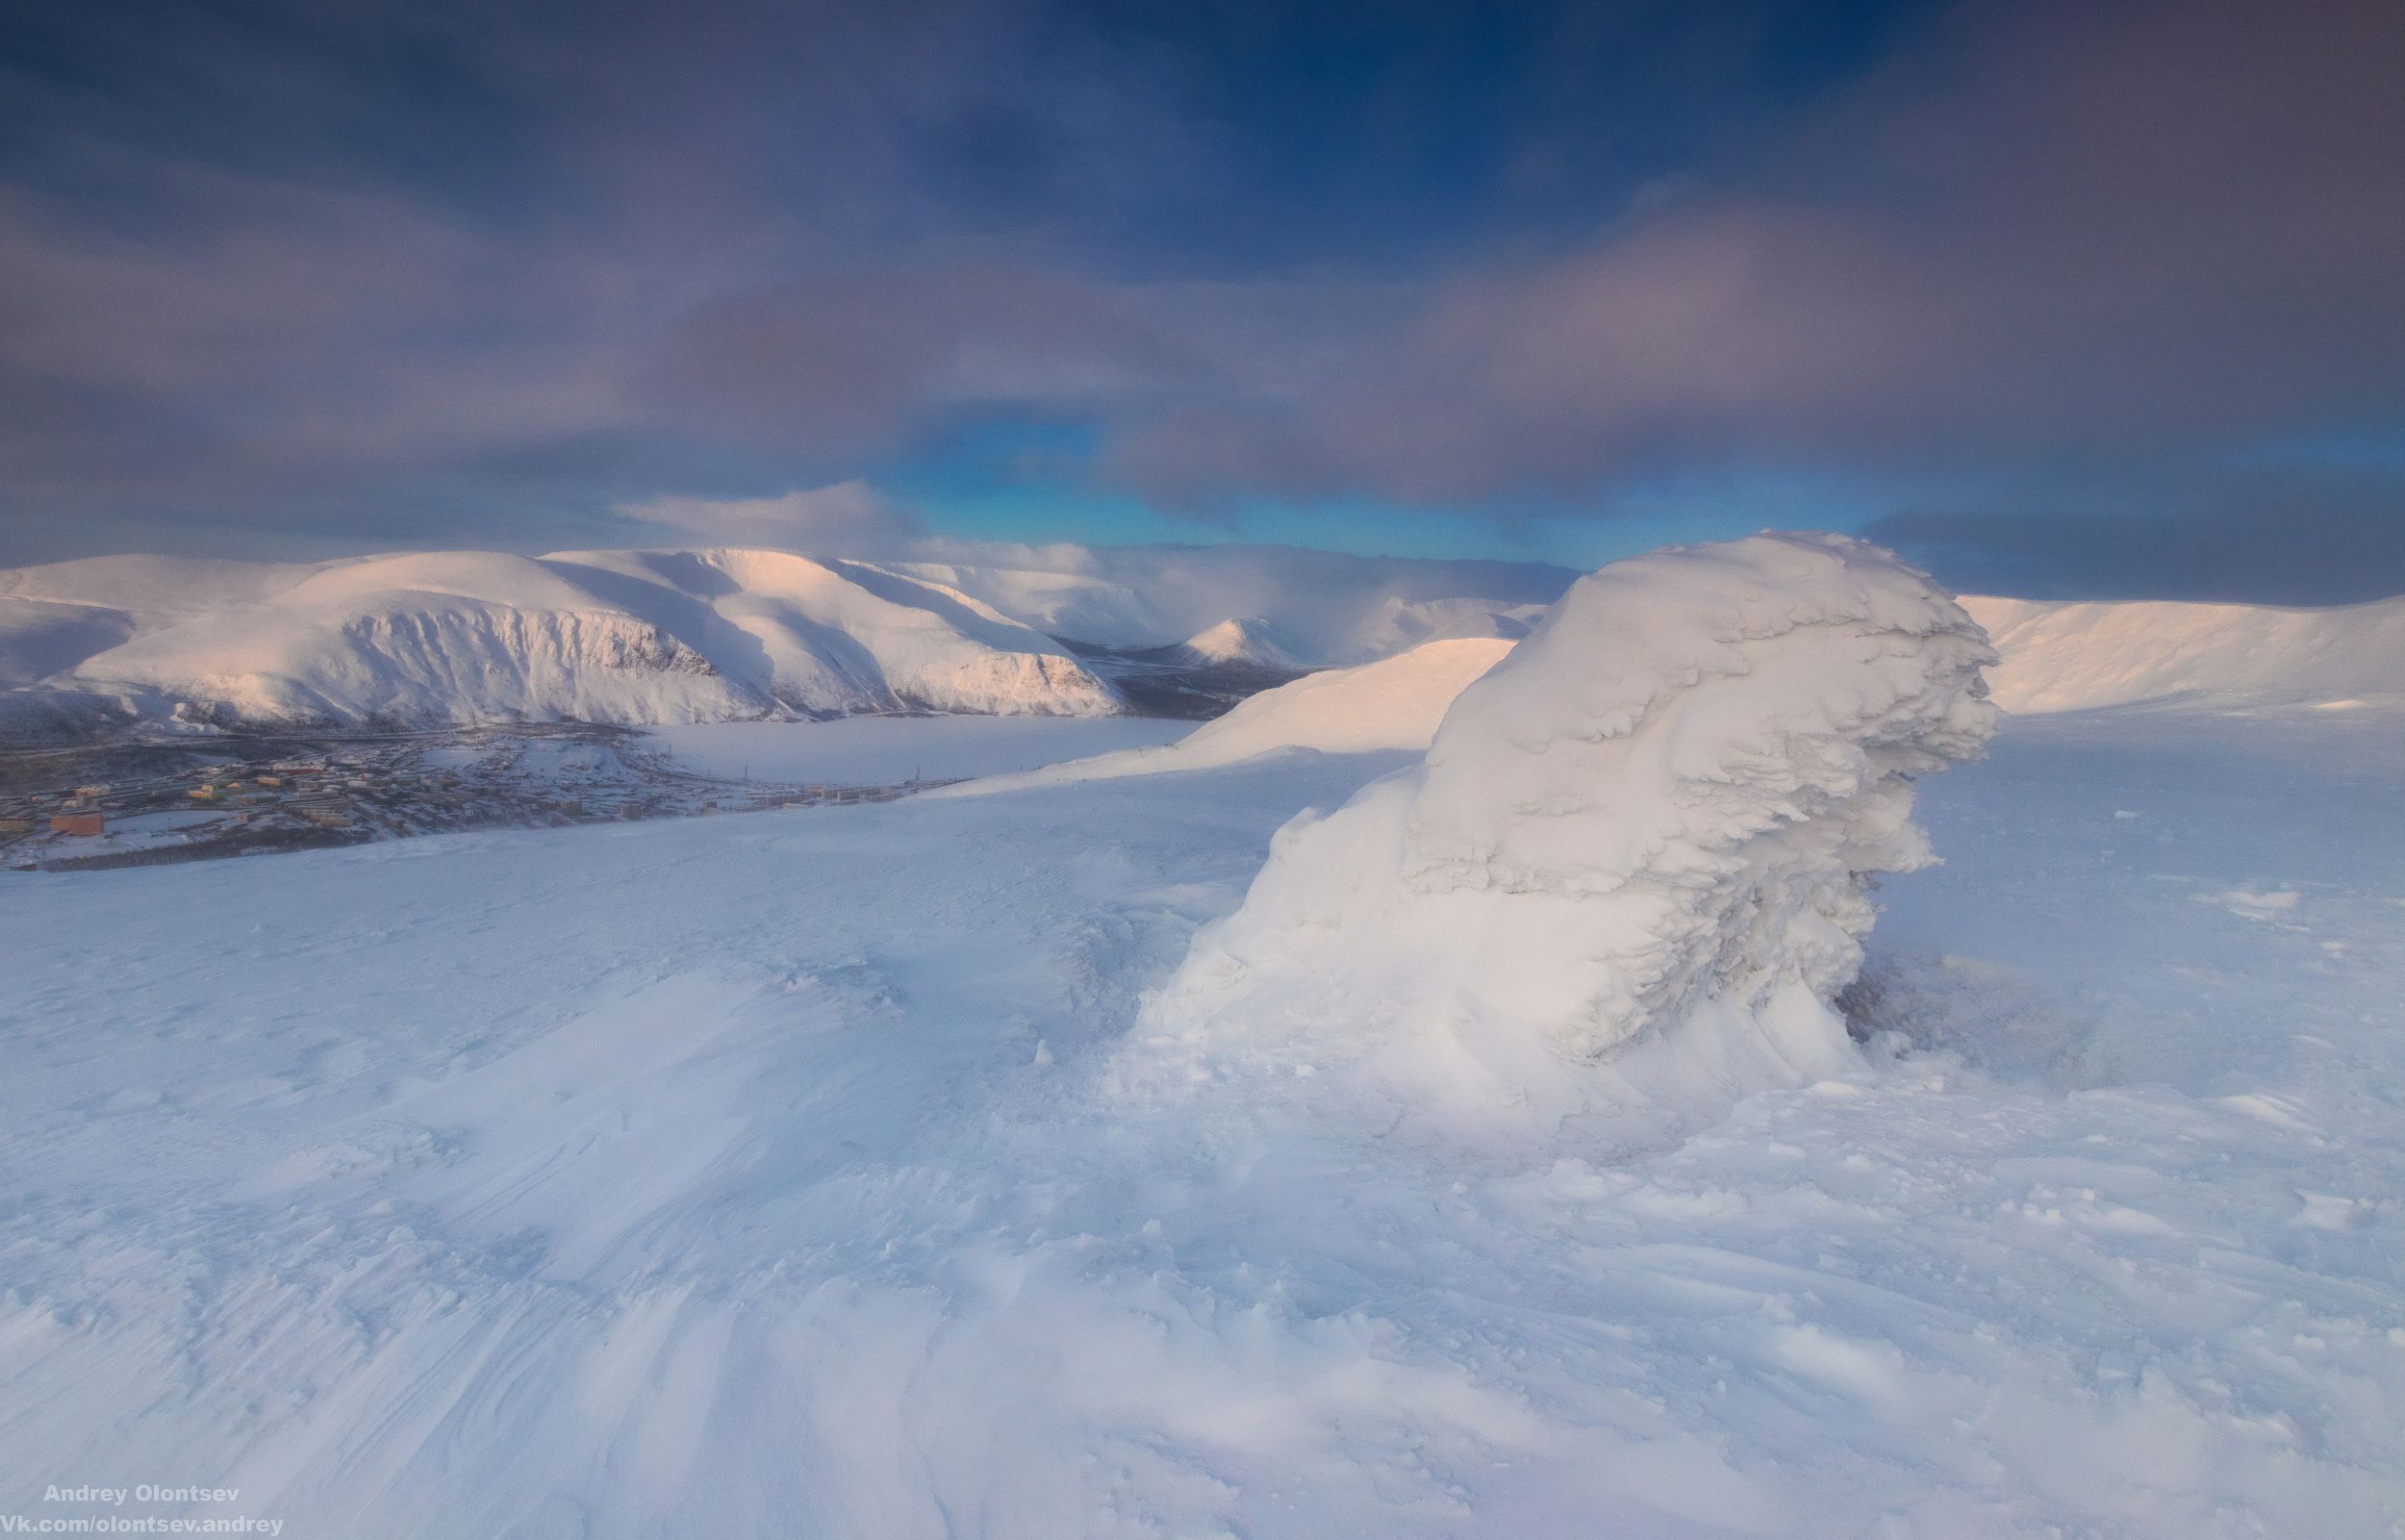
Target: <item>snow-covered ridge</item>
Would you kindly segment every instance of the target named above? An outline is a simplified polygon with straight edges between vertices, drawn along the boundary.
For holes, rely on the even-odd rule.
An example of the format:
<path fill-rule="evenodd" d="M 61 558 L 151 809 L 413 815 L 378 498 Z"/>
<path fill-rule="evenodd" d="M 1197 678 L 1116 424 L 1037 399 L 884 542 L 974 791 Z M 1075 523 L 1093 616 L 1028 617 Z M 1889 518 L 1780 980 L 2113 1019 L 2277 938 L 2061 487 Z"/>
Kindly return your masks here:
<path fill-rule="evenodd" d="M 2028 713 L 2086 709 L 2193 694 L 2252 696 L 2291 701 L 2334 701 L 2370 695 L 2405 695 L 2405 597 L 2331 608 L 2297 609 L 2238 604 L 2135 601 L 2047 602 L 1966 595 L 1963 607 L 1987 629 L 2004 661 L 1991 676 L 1996 701 L 2010 711 Z"/>
<path fill-rule="evenodd" d="M 1427 750 L 1447 710 L 1461 691 L 1510 653 L 1515 644 L 1498 639 L 1464 639 L 1427 643 L 1378 663 L 1316 672 L 1252 696 L 1173 744 L 1112 752 L 1026 771 L 987 777 L 926 794 L 930 795 L 983 795 L 1042 786 L 1209 769 L 1293 747 L 1335 754 Z"/>
<path fill-rule="evenodd" d="M 1454 700 L 1422 764 L 1373 782 L 1332 816 L 1304 815 L 1281 830 L 1241 908 L 1201 936 L 1130 1056 L 1129 1078 L 1188 1085 L 1222 1074 L 1330 1075 L 1435 1127 L 1612 1110 L 1660 1119 L 1844 1066 L 1851 1050 L 1831 1000 L 1857 973 L 1873 916 L 1867 874 L 1917 869 L 1932 857 L 1911 817 L 1912 779 L 1978 754 L 1995 720 L 1980 673 L 1994 658 L 1977 623 L 1921 575 L 1876 547 L 1837 536 L 1764 536 L 1624 560 L 1580 581 L 1527 641 Z"/>
<path fill-rule="evenodd" d="M 1183 648 L 1200 667 L 1341 668 L 1401 655 L 1428 642 L 1465 639 L 1507 644 L 1535 623 L 1550 570 L 1480 564 L 1399 564 L 1316 552 L 1215 548 L 1076 552 L 1077 570 L 960 564 L 875 565 L 744 549 L 568 552 L 534 559 L 491 552 L 434 552 L 299 565 L 124 555 L 0 571 L 0 727 L 48 731 L 113 712 L 268 721 L 588 720 L 644 724 L 919 709 L 1086 715 L 1117 709 L 1113 688 L 1074 656 L 1063 637 L 1122 647 Z M 2324 702 L 2405 693 L 2405 598 L 2317 611 L 2220 604 L 2031 601 L 1972 596 L 1962 602 L 1992 634 L 2004 661 L 1992 677 L 1998 702 L 2015 713 L 2072 710 L 2180 695 Z M 1304 746 L 1334 747 L 1293 720 L 1279 732 Z M 1437 693 L 1461 681 L 1439 669 L 1418 686 Z"/>
<path fill-rule="evenodd" d="M 492 552 L 413 553 L 294 567 L 117 557 L 0 573 L 0 679 L 27 700 L 115 697 L 133 711 L 255 722 L 468 721 L 567 719 L 644 724 L 902 710 L 1096 715 L 1119 709 L 1113 691 L 1053 640 L 941 583 L 892 569 L 764 549 L 564 552 L 537 559 Z"/>

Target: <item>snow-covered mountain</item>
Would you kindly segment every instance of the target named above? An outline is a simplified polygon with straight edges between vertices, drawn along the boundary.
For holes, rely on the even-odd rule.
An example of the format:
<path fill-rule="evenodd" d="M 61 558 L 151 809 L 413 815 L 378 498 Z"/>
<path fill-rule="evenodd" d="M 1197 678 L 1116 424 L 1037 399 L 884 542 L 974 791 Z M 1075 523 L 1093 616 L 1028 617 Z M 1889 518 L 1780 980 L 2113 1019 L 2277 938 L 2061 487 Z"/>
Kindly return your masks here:
<path fill-rule="evenodd" d="M 2005 661 L 1990 676 L 1996 700 L 2010 710 L 2023 713 L 2087 709 L 2194 693 L 2322 702 L 2405 693 L 2405 597 L 2331 608 L 2302 609 L 2236 604 L 2137 601 L 2052 602 L 1972 596 L 1962 601 L 1989 633 Z"/>
<path fill-rule="evenodd" d="M 879 568 L 760 549 L 568 552 L 536 559 L 493 552 L 420 552 L 294 567 L 117 557 L 0 572 L 0 682 L 13 687 L 19 716 L 69 702 L 110 701 L 138 714 L 258 722 L 462 721 L 570 719 L 638 724 L 916 709 L 1095 716 L 1119 709 L 1113 691 L 1052 640 L 938 582 Z"/>
<path fill-rule="evenodd" d="M 1114 648 L 1166 644 L 1196 628 L 1183 614 L 1165 610 L 1138 586 L 1091 573 L 999 566 L 902 562 L 895 569 L 973 596 L 994 610 L 1050 635 Z"/>
<path fill-rule="evenodd" d="M 571 719 L 636 724 L 898 711 L 1096 715 L 1123 709 L 1117 688 L 1072 650 L 1087 642 L 1188 667 L 1280 673 L 1395 658 L 1434 640 L 1517 641 L 1542 613 L 1557 569 L 1480 563 L 1416 563 L 1270 548 L 1152 548 L 1000 553 L 992 563 L 878 565 L 743 548 L 564 552 L 537 558 L 492 552 L 430 552 L 291 565 L 124 555 L 0 571 L 0 730 L 51 730 L 111 717 L 265 722 L 463 721 Z M 2005 661 L 1992 676 L 1998 702 L 2017 713 L 2079 709 L 2191 694 L 2326 701 L 2405 692 L 2405 598 L 2327 610 L 2148 602 L 2051 603 L 1972 596 L 1962 602 L 1992 635 Z"/>
<path fill-rule="evenodd" d="M 910 564 L 899 568 L 975 596 L 996 610 L 1052 636 L 1117 649 L 1143 649 L 1202 641 L 1230 623 L 1272 642 L 1295 668 L 1345 667 L 1394 655 L 1422 642 L 1467 637 L 1521 638 L 1578 573 L 1546 565 L 1367 557 L 1290 547 L 1232 546 L 1070 548 L 987 552 L 985 563 Z"/>
<path fill-rule="evenodd" d="M 635 724 L 917 710 L 1091 715 L 1123 709 L 1116 688 L 1073 652 L 1071 643 L 1158 652 L 1186 667 L 1284 673 L 1382 659 L 1435 638 L 1521 636 L 1571 574 L 1531 565 L 1404 561 L 1253 546 L 995 552 L 991 564 L 872 564 L 740 548 L 564 552 L 534 558 L 495 552 L 416 552 L 312 564 L 268 564 L 127 555 L 0 571 L 0 730 L 51 729 L 113 717 L 228 722 L 445 722 L 570 719 Z"/>
<path fill-rule="evenodd" d="M 1209 667 L 1245 666 L 1287 669 L 1304 667 L 1287 645 L 1281 644 L 1268 621 L 1255 618 L 1226 619 L 1178 643 L 1178 655 L 1196 665 Z"/>

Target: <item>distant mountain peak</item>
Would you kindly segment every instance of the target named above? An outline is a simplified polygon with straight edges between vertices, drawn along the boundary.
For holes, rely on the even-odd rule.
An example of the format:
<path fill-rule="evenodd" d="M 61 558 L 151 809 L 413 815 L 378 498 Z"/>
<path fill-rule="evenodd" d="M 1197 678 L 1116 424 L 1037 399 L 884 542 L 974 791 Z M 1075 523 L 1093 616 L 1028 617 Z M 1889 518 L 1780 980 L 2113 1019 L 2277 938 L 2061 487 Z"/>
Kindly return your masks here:
<path fill-rule="evenodd" d="M 1290 645 L 1266 621 L 1258 618 L 1232 618 L 1223 620 L 1187 639 L 1179 647 L 1196 662 L 1214 665 L 1243 664 L 1280 669 L 1305 668 Z"/>

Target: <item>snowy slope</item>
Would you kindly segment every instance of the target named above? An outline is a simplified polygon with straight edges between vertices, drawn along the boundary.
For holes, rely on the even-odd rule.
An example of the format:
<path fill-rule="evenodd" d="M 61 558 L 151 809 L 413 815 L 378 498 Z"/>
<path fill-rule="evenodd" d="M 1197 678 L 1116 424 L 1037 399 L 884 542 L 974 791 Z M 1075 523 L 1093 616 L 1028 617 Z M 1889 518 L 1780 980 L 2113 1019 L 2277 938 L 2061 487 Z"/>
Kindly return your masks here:
<path fill-rule="evenodd" d="M 309 566 L 147 556 L 114 556 L 0 570 L 0 687 L 21 685 L 73 670 L 82 661 L 125 642 L 140 631 L 159 629 L 190 617 L 261 602 L 311 574 Z"/>
<path fill-rule="evenodd" d="M 1105 1077 L 1140 1008 L 1208 921 L 1235 908 L 1272 832 L 1304 806 L 1337 806 L 1394 757 L 1306 757 L 981 799 L 428 840 L 295 857 L 0 882 L 13 983 L 0 1009 L 0 1513 L 281 1519 L 286 1535 L 1255 1536 L 1858 1540 L 2082 1535 L 2158 1540 L 2386 1536 L 2405 1515 L 2405 1292 L 2397 1271 L 2405 1171 L 2405 820 L 2393 713 L 2109 713 L 2008 720 L 1989 759 L 1928 782 L 1919 808 L 1947 865 L 1893 882 L 1874 943 L 1940 1050 L 1870 1055 L 1840 1077 L 1761 1095 L 1675 1148 L 1633 1151 L 1570 1132 L 1533 1158 L 1468 1160 L 1398 1109 L 1389 1129 L 1318 1128 L 1274 1109 L 1112 1094 Z M 42 1502 L 47 1484 L 152 1479 L 239 1487 L 237 1500 L 100 1508 Z"/>
<path fill-rule="evenodd" d="M 0 574 L 0 669 L 10 684 L 40 683 L 57 699 L 83 692 L 224 720 L 250 721 L 464 721 L 564 719 L 647 723 L 918 709 L 1094 716 L 1118 709 L 1112 692 L 1051 640 L 942 586 L 870 567 L 761 550 L 568 553 L 537 559 L 489 552 L 413 553 L 292 568 L 118 558 Z"/>
<path fill-rule="evenodd" d="M 1120 751 L 967 783 L 935 795 L 982 795 L 1034 786 L 1196 770 L 1226 765 L 1291 747 L 1341 754 L 1426 750 L 1454 697 L 1510 652 L 1514 644 L 1492 639 L 1430 642 L 1387 660 L 1350 669 L 1319 671 L 1253 696 L 1171 745 Z"/>
<path fill-rule="evenodd" d="M 146 626 L 169 619 L 266 599 L 320 569 L 316 564 L 276 564 L 205 558 L 125 555 L 81 559 L 23 568 L 0 569 L 0 599 L 39 601 L 113 609 Z"/>
<path fill-rule="evenodd" d="M 84 660 L 130 640 L 137 626 L 132 617 L 114 608 L 0 596 L 0 687 L 22 685 L 72 670 Z"/>
<path fill-rule="evenodd" d="M 2050 602 L 1967 596 L 1962 603 L 1991 635 L 2005 662 L 1991 676 L 1999 704 L 2017 712 L 2076 710 L 2197 693 L 2308 701 L 2405 694 L 2405 597 L 2326 609 L 2164 602 Z"/>
<path fill-rule="evenodd" d="M 191 702 L 207 715 L 248 721 L 467 721 L 519 718 L 638 721 L 754 713 L 760 708 L 689 647 L 642 616 L 605 605 L 534 560 L 494 553 L 425 553 L 332 564 L 261 601 L 207 610 L 136 636 L 79 664 L 73 674 L 80 683 Z"/>
<path fill-rule="evenodd" d="M 1987 674 L 1997 704 L 2021 714 L 2077 710 L 2179 697 L 2300 704 L 2405 696 L 2405 598 L 2326 609 L 2128 601 L 2060 603 L 1965 595 L 1960 602 L 1988 632 L 2002 661 Z M 1362 648 L 1377 653 L 1420 623 L 1437 619 L 1466 635 L 1525 636 L 1526 625 L 1480 601 L 1382 606 L 1380 625 L 1357 633 Z M 1421 710 L 1430 725 L 1469 677 L 1436 669 L 1424 676 L 1402 672 L 1386 677 L 1392 691 L 1430 691 Z M 1262 741 L 1253 752 L 1288 743 L 1320 747 L 1309 729 L 1288 725 L 1278 742 Z"/>
<path fill-rule="evenodd" d="M 1051 635 L 1124 646 L 1164 645 L 1239 615 L 1256 617 L 1303 666 L 1343 666 L 1394 655 L 1423 642 L 1451 637 L 1522 637 L 1576 574 L 1550 568 L 1510 568 L 1492 564 L 1388 564 L 1319 553 L 1256 548 L 1095 550 L 1071 548 L 1060 570 L 968 565 L 917 568 Z M 2121 602 L 2065 603 L 1966 596 L 1964 607 L 1989 630 L 2005 659 L 1993 679 L 2000 703 L 2014 711 L 2079 709 L 2192 692 L 2323 700 L 2405 691 L 2405 598 L 2329 610 L 2287 610 L 2262 606 Z"/>
<path fill-rule="evenodd" d="M 960 590 L 1050 635 L 1121 648 L 1167 646 L 1210 631 L 1237 616 L 1263 629 L 1297 668 L 1348 666 L 1386 657 L 1427 641 L 1469 637 L 1520 637 L 1577 574 L 1566 569 L 1524 564 L 1373 558 L 1284 547 L 1061 547 L 1055 568 L 969 564 L 911 565 L 903 568 Z"/>
<path fill-rule="evenodd" d="M 1113 646 L 1162 644 L 1188 630 L 1137 586 L 1089 573 L 978 565 L 915 563 L 899 565 L 894 568 L 975 597 L 999 613 L 1005 614 L 1051 636 Z"/>
<path fill-rule="evenodd" d="M 1342 644 L 1339 656 L 1352 661 L 1387 657 L 1429 642 L 1463 639 L 1520 640 L 1542 618 L 1548 606 L 1534 603 L 1508 603 L 1464 598 L 1409 601 L 1390 596 L 1356 618 Z"/>
<path fill-rule="evenodd" d="M 573 553 L 544 559 L 597 593 L 623 594 L 628 605 L 657 608 L 667 594 L 708 613 L 695 620 L 696 645 L 721 671 L 787 707 L 814 713 L 889 710 L 899 705 L 957 712 L 1099 715 L 1117 709 L 1109 690 L 1053 641 L 943 585 L 857 562 L 820 561 L 778 551 L 739 550 Z"/>

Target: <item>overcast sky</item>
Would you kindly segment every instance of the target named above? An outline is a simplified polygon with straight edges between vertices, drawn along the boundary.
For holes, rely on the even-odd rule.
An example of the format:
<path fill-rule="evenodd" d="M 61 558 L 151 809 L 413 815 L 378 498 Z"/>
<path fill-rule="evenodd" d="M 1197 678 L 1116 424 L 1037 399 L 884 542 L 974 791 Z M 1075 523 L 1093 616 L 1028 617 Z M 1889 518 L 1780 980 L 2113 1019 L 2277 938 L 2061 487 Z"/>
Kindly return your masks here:
<path fill-rule="evenodd" d="M 1652 543 L 1783 525 L 1868 530 L 1971 589 L 2331 601 L 2405 592 L 2405 17 L 2397 2 L 1473 4 L 1052 3 L 480 0 L 107 5 L 19 0 L 0 32 L 0 565 L 138 548 L 279 556 L 439 544 L 536 548 L 707 539 L 838 545 L 915 535 L 1029 542 L 1276 540 L 1364 551 L 1594 561 Z"/>

